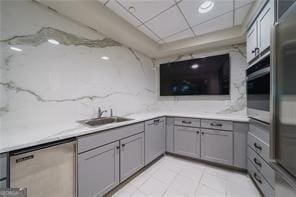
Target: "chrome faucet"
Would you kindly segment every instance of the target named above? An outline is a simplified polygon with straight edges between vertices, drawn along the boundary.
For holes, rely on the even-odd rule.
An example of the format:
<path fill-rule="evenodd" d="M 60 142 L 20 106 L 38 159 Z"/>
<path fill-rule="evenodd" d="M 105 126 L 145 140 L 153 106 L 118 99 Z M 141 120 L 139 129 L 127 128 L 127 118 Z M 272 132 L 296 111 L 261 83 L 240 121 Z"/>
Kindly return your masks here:
<path fill-rule="evenodd" d="M 103 110 L 103 112 L 100 107 L 98 107 L 98 111 L 97 118 L 102 118 L 102 116 L 106 111 L 107 113 L 107 110 Z"/>

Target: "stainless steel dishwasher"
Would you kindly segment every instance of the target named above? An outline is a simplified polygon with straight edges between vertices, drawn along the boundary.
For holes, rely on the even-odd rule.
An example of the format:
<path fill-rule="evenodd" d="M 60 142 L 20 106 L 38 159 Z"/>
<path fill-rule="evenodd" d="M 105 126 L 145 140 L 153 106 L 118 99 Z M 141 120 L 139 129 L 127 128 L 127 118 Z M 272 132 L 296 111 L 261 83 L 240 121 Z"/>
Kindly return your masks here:
<path fill-rule="evenodd" d="M 76 197 L 76 141 L 67 141 L 65 142 L 55 143 L 46 145 L 11 153 L 10 160 L 10 188 L 27 188 L 27 196 L 32 197 Z"/>

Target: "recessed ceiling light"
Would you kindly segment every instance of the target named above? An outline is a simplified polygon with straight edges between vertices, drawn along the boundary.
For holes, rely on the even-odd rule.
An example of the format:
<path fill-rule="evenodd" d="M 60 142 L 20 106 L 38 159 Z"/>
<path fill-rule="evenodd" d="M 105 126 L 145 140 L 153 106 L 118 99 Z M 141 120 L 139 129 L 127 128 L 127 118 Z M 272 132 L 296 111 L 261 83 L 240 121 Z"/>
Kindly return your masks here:
<path fill-rule="evenodd" d="M 11 45 L 10 49 L 16 51 L 20 52 L 24 50 L 21 49 L 16 47 L 12 47 Z"/>
<path fill-rule="evenodd" d="M 214 2 L 210 0 L 207 0 L 203 2 L 203 4 L 202 2 L 198 8 L 199 13 L 204 14 L 202 13 L 206 13 L 210 11 L 211 11 L 214 6 Z"/>
<path fill-rule="evenodd" d="M 101 59 L 105 60 L 109 60 L 109 57 L 105 56 L 102 56 Z"/>
<path fill-rule="evenodd" d="M 55 45 L 59 45 L 60 43 L 56 40 L 52 39 L 48 39 L 48 42 Z"/>
<path fill-rule="evenodd" d="M 135 7 L 131 6 L 127 9 L 132 13 L 135 13 L 136 11 Z"/>
<path fill-rule="evenodd" d="M 190 67 L 193 69 L 196 69 L 200 66 L 198 64 L 194 64 Z"/>

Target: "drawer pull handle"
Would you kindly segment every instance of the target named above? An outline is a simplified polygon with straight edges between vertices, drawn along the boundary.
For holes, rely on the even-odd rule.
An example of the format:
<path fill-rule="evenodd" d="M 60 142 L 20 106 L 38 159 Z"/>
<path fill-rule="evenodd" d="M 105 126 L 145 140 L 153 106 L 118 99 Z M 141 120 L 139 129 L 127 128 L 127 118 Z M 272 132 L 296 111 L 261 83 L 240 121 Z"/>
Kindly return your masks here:
<path fill-rule="evenodd" d="M 260 146 L 256 143 L 254 143 L 254 147 L 257 149 L 262 150 L 262 147 Z"/>
<path fill-rule="evenodd" d="M 120 146 L 116 146 L 116 149 L 120 149 Z"/>
<path fill-rule="evenodd" d="M 185 124 L 191 124 L 193 122 L 189 121 L 184 121 L 183 119 L 182 123 Z"/>
<path fill-rule="evenodd" d="M 198 134 L 201 132 L 197 131 L 197 135 Z"/>
<path fill-rule="evenodd" d="M 125 147 L 125 144 L 122 144 L 122 147 Z"/>
<path fill-rule="evenodd" d="M 253 173 L 254 178 L 261 184 L 262 184 L 262 180 L 260 179 L 256 173 Z"/>
<path fill-rule="evenodd" d="M 261 161 L 260 163 L 255 157 L 253 160 L 255 164 L 259 166 L 260 167 L 262 167 Z"/>
<path fill-rule="evenodd" d="M 204 132 L 201 132 L 202 135 L 204 135 Z"/>
<path fill-rule="evenodd" d="M 220 123 L 212 123 L 210 124 L 211 126 L 222 127 L 222 124 Z"/>

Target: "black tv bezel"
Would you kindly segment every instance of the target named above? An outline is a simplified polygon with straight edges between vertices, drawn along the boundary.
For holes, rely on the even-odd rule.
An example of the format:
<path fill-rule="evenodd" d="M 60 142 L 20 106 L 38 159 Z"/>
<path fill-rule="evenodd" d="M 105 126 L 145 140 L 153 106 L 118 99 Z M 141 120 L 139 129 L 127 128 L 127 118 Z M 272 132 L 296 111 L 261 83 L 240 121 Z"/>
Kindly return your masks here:
<path fill-rule="evenodd" d="M 203 57 L 195 58 L 179 61 L 175 61 L 163 63 L 162 62 L 159 66 L 159 85 L 158 83 L 159 91 L 159 96 L 162 97 L 190 97 L 203 96 L 201 97 L 208 96 L 208 97 L 215 96 L 222 96 L 220 97 L 230 96 L 231 90 L 231 62 L 230 53 L 222 53 L 224 54 L 220 54 L 208 56 Z M 165 95 L 161 94 L 161 85 L 160 74 L 161 76 L 160 68 L 163 64 L 164 65 L 171 63 L 177 63 L 189 61 L 199 59 L 205 58 L 218 56 L 222 56 L 223 55 L 227 55 L 229 60 L 229 83 L 228 94 L 197 94 L 185 95 L 187 94 L 181 95 Z"/>

